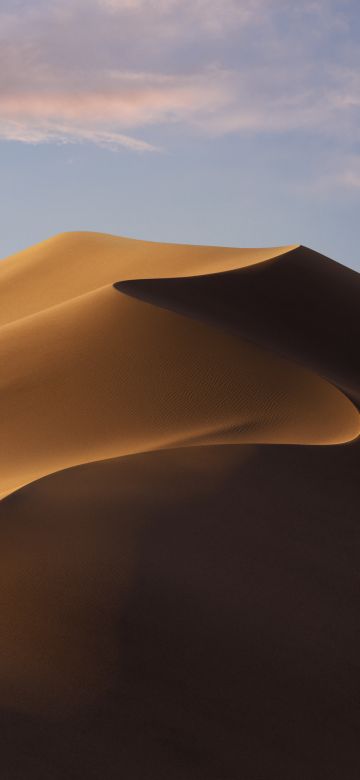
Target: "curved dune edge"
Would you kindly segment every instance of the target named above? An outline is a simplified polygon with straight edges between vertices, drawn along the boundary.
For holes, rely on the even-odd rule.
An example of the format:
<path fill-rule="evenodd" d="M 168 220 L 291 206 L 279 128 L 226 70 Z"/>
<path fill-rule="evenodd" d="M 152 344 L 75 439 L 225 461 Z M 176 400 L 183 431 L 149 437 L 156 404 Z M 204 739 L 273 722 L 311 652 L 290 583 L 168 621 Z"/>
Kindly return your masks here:
<path fill-rule="evenodd" d="M 353 404 L 332 385 L 311 372 L 221 329 L 131 298 L 111 286 L 98 290 L 3 327 L 0 331 L 1 363 L 7 367 L 1 390 L 4 413 L 1 435 L 4 455 L 1 469 L 3 477 L 2 490 L 7 492 L 42 476 L 75 465 L 146 451 L 189 444 L 256 443 L 339 444 L 356 438 L 359 432 L 359 417 Z"/>
<path fill-rule="evenodd" d="M 296 245 L 270 248 L 244 249 L 159 243 L 88 232 L 61 234 L 20 252 L 0 262 L 0 292 L 3 298 L 0 313 L 0 325 L 37 312 L 118 281 L 135 278 L 168 277 L 178 277 L 226 271 L 263 262 L 295 249 Z"/>
<path fill-rule="evenodd" d="M 195 276 L 118 281 L 115 286 L 119 291 L 161 307 L 204 321 L 231 331 L 280 355 L 305 366 L 334 384 L 360 406 L 359 369 L 360 320 L 358 313 L 360 294 L 360 275 L 353 271 L 303 246 L 299 246 L 288 253 L 280 255 L 253 266 Z"/>

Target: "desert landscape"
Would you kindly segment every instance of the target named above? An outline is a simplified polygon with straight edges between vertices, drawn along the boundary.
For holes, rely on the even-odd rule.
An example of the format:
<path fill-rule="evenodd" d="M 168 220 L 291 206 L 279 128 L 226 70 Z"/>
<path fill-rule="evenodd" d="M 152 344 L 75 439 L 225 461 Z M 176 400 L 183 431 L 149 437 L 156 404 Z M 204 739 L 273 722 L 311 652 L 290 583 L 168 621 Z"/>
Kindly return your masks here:
<path fill-rule="evenodd" d="M 0 659 L 1 773 L 4 780 L 77 778 L 183 780 L 340 780 L 357 780 L 360 772 L 359 731 L 360 640 L 358 626 L 359 582 L 359 335 L 359 273 L 301 245 L 251 249 L 148 242 L 92 232 L 63 233 L 10 256 L 0 263 L 1 447 L 1 648 Z"/>

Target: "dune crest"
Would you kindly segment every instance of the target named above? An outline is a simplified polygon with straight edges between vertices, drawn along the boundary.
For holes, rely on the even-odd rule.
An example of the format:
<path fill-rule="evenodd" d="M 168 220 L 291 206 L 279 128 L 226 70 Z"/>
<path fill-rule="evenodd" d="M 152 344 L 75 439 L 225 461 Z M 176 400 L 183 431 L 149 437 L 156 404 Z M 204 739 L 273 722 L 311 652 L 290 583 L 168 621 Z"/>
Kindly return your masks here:
<path fill-rule="evenodd" d="M 222 272 L 260 263 L 296 248 L 290 246 L 273 248 L 245 249 L 183 245 L 149 242 L 97 233 L 78 232 L 61 234 L 3 260 L 0 266 L 0 288 L 2 299 L 0 315 L 0 324 L 15 320 L 99 288 L 125 279 L 160 277 L 175 277 Z"/>

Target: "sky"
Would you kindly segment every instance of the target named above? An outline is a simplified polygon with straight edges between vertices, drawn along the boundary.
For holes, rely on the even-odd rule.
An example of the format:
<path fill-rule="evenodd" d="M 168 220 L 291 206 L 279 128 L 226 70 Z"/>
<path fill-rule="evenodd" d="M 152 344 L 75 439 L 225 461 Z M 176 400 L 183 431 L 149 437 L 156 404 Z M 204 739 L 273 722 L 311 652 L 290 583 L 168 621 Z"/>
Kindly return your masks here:
<path fill-rule="evenodd" d="M 0 0 L 0 258 L 65 230 L 90 230 L 158 241 L 235 246 L 266 246 L 302 243 L 360 271 L 360 5 L 359 0 L 125 0 Z"/>

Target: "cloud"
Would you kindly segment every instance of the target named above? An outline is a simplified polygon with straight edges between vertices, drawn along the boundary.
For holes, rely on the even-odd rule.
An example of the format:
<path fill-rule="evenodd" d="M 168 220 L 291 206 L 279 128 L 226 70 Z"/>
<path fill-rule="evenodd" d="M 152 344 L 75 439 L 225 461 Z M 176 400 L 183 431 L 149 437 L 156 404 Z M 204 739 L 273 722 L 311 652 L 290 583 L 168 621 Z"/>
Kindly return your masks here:
<path fill-rule="evenodd" d="M 28 143 L 66 143 L 89 142 L 115 149 L 122 146 L 135 151 L 155 151 L 155 146 L 142 137 L 150 126 L 168 131 L 171 126 L 180 125 L 196 135 L 223 135 L 229 133 L 261 133 L 310 132 L 356 138 L 360 103 L 359 57 L 351 37 L 351 0 L 305 0 L 300 5 L 285 0 L 159 0 L 33 0 L 4 0 L 0 17 L 0 138 Z"/>
<path fill-rule="evenodd" d="M 79 126 L 55 124 L 43 121 L 38 124 L 34 122 L 8 121 L 0 119 L 0 139 L 37 145 L 44 143 L 71 144 L 83 142 L 93 143 L 100 147 L 111 149 L 115 151 L 122 147 L 138 152 L 159 151 L 158 147 L 133 137 L 122 134 L 103 131 L 98 131 Z"/>
<path fill-rule="evenodd" d="M 103 74 L 103 83 L 74 85 L 74 89 L 68 89 L 66 83 L 54 84 L 50 78 L 38 80 L 37 89 L 32 86 L 32 77 L 29 84 L 21 84 L 17 89 L 4 92 L 0 97 L 0 138 L 35 143 L 48 142 L 71 143 L 82 140 L 113 148 L 124 146 L 140 152 L 155 150 L 154 146 L 144 141 L 136 139 L 118 131 L 141 128 L 148 125 L 201 122 L 215 111 L 220 110 L 228 101 L 229 78 L 224 72 L 213 70 L 209 73 L 181 76 L 168 76 L 159 74 L 110 71 Z"/>

